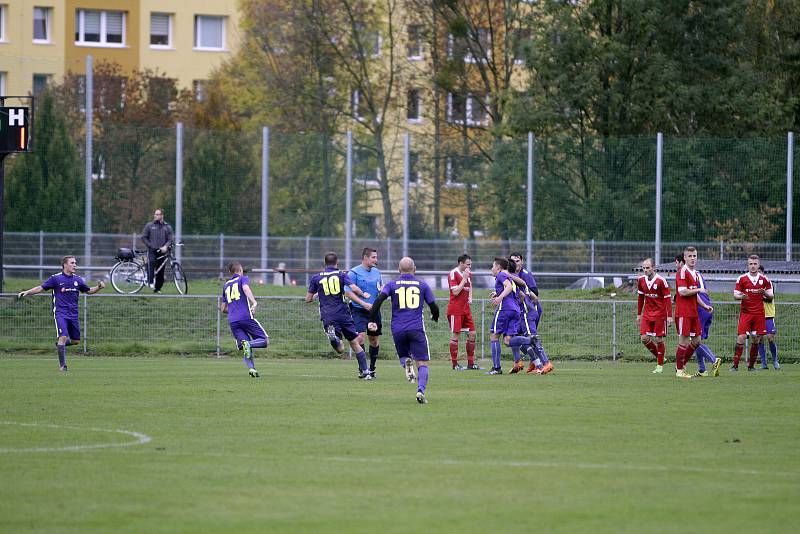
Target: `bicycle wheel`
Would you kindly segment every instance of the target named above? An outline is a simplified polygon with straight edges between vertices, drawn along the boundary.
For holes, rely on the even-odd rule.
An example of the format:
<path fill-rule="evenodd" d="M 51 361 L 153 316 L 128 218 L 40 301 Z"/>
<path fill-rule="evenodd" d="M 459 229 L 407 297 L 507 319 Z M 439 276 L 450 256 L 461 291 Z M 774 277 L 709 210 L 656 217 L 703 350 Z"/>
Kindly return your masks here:
<path fill-rule="evenodd" d="M 172 263 L 173 277 L 174 282 L 176 287 L 179 294 L 183 295 L 187 294 L 188 290 L 188 283 L 184 272 L 180 264 L 176 262 Z"/>
<path fill-rule="evenodd" d="M 127 294 L 133 294 L 139 292 L 146 282 L 147 277 L 143 266 L 133 261 L 122 261 L 115 264 L 111 271 L 111 284 L 118 293 Z"/>

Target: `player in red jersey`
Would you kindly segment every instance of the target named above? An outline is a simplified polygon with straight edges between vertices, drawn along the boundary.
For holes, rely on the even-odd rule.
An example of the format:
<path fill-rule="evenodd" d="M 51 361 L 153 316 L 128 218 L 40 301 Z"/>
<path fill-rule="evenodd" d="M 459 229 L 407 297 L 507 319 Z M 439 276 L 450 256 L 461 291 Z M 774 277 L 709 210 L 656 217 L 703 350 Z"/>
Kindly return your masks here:
<path fill-rule="evenodd" d="M 697 249 L 692 246 L 687 246 L 684 250 L 685 265 L 677 270 L 676 277 L 675 322 L 678 333 L 678 346 L 676 352 L 676 376 L 680 378 L 691 378 L 690 374 L 686 373 L 684 367 L 701 341 L 701 329 L 698 314 L 697 307 L 701 306 L 709 312 L 714 309 L 698 299 L 697 294 L 706 293 L 706 289 L 700 287 L 695 269 L 697 261 Z"/>
<path fill-rule="evenodd" d="M 642 261 L 643 276 L 639 277 L 637 287 L 638 296 L 637 321 L 640 327 L 641 340 L 644 345 L 657 359 L 657 365 L 653 372 L 657 374 L 663 372 L 664 356 L 665 350 L 664 339 L 667 329 L 672 323 L 672 305 L 670 291 L 667 281 L 660 275 L 656 274 L 652 257 Z"/>
<path fill-rule="evenodd" d="M 450 290 L 450 297 L 447 312 L 448 322 L 451 331 L 450 348 L 451 362 L 454 370 L 480 370 L 479 366 L 475 364 L 476 331 L 473 320 L 470 307 L 472 300 L 471 270 L 472 260 L 468 254 L 462 254 L 458 259 L 458 266 L 448 273 L 448 282 Z M 461 367 L 458 362 L 458 349 L 461 332 L 467 332 L 466 350 L 467 356 L 467 368 Z"/>
<path fill-rule="evenodd" d="M 764 301 L 773 299 L 774 295 L 771 283 L 764 274 L 759 272 L 760 258 L 756 254 L 748 256 L 748 273 L 740 276 L 736 283 L 734 291 L 734 299 L 741 301 L 740 312 L 733 365 L 730 371 L 738 371 L 738 365 L 741 358 L 746 337 L 749 333 L 751 340 L 751 344 L 749 352 L 748 371 L 755 371 L 754 366 L 759 345 L 763 335 L 767 334 L 764 307 Z"/>

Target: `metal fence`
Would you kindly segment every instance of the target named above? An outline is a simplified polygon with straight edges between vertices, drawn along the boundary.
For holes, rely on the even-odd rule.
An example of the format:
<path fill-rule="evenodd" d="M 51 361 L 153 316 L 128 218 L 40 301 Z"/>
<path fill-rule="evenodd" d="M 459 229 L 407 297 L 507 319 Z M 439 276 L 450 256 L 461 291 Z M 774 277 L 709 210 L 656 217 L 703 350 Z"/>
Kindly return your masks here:
<path fill-rule="evenodd" d="M 225 317 L 217 310 L 217 296 L 205 295 L 132 297 L 112 294 L 99 294 L 89 297 L 83 295 L 81 304 L 82 352 L 92 355 L 186 354 L 210 356 L 234 352 L 234 346 Z M 639 341 L 638 326 L 635 322 L 636 301 L 612 300 L 543 300 L 544 313 L 540 326 L 541 339 L 548 354 L 558 359 L 651 359 Z M 307 304 L 299 297 L 258 297 L 259 305 L 256 315 L 270 336 L 271 345 L 263 355 L 267 357 L 335 357 L 320 326 L 317 304 Z M 9 293 L 0 296 L 0 349 L 17 352 L 36 350 L 53 350 L 54 331 L 50 300 L 44 295 L 15 302 Z M 777 342 L 782 362 L 800 359 L 800 303 L 780 303 L 776 305 L 778 331 Z M 739 311 L 739 303 L 719 302 L 715 304 L 714 322 L 708 344 L 718 356 L 731 359 Z M 487 359 L 490 353 L 488 327 L 493 313 L 489 300 L 475 300 L 472 306 L 478 337 L 477 356 Z M 449 358 L 447 321 L 435 323 L 426 323 L 433 358 Z M 390 339 L 391 313 L 385 309 L 382 358 L 393 360 L 395 355 Z M 674 359 L 675 337 L 671 333 L 668 338 L 667 357 Z M 504 358 L 510 357 L 510 349 L 503 347 Z"/>
<path fill-rule="evenodd" d="M 531 260 L 525 263 L 535 272 L 564 272 L 564 278 L 547 278 L 540 281 L 542 288 L 561 288 L 575 280 L 567 273 L 631 273 L 643 258 L 653 254 L 653 242 L 587 241 L 533 241 Z M 62 255 L 69 253 L 78 255 L 82 266 L 112 267 L 117 247 L 144 248 L 137 234 L 92 234 L 93 257 L 83 258 L 84 233 L 5 232 L 5 265 L 59 266 Z M 260 238 L 251 236 L 191 235 L 183 237 L 182 264 L 190 273 L 195 270 L 198 277 L 211 278 L 224 274 L 226 263 L 235 258 L 252 268 L 260 264 Z M 525 255 L 525 241 L 409 240 L 408 249 L 420 271 L 448 271 L 455 266 L 458 255 L 467 252 L 474 258 L 477 270 L 489 270 L 493 256 L 519 252 Z M 321 265 L 324 254 L 332 250 L 339 253 L 343 268 L 345 240 L 340 238 L 291 237 L 271 237 L 268 241 L 269 268 L 316 270 Z M 696 244 L 700 259 L 744 259 L 755 251 L 765 260 L 784 260 L 785 245 L 774 243 L 728 243 L 721 241 Z M 381 269 L 386 272 L 394 271 L 402 254 L 401 240 L 389 239 L 354 239 L 349 252 L 355 263 L 359 263 L 361 248 L 368 246 L 378 249 Z M 6 276 L 43 278 L 49 271 L 38 269 L 6 269 Z M 685 243 L 664 243 L 665 258 L 682 250 Z M 290 274 L 289 278 L 305 285 L 309 282 L 306 274 Z M 800 254 L 800 245 L 794 245 L 794 255 Z M 280 275 L 278 281 L 282 283 L 285 279 Z M 271 283 L 274 279 L 267 277 L 266 282 Z"/>

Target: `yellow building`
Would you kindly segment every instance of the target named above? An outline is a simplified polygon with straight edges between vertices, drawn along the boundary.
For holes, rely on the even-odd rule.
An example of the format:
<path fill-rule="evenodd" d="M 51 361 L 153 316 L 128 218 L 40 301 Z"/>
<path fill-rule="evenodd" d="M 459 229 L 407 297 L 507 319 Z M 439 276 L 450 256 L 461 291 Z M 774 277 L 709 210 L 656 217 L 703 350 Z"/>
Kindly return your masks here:
<path fill-rule="evenodd" d="M 37 92 L 51 81 L 59 81 L 66 72 L 85 74 L 86 57 L 90 54 L 95 62 L 117 62 L 124 72 L 147 69 L 156 70 L 168 77 L 177 79 L 179 86 L 202 91 L 202 83 L 213 69 L 237 48 L 239 40 L 236 0 L 0 0 L 0 95 L 24 95 Z"/>

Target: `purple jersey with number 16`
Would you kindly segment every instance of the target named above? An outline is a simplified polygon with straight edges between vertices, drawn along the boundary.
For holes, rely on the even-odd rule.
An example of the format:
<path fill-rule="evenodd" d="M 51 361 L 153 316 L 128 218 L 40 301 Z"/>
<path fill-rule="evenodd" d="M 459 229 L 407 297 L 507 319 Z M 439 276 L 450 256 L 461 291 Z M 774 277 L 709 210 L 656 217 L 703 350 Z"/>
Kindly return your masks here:
<path fill-rule="evenodd" d="M 401 274 L 399 278 L 384 285 L 381 292 L 391 298 L 392 306 L 392 316 L 391 327 L 393 333 L 412 330 L 419 330 L 424 331 L 423 316 L 423 304 L 429 304 L 435 301 L 435 297 L 429 285 L 425 282 L 416 278 L 413 274 Z"/>

